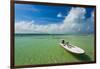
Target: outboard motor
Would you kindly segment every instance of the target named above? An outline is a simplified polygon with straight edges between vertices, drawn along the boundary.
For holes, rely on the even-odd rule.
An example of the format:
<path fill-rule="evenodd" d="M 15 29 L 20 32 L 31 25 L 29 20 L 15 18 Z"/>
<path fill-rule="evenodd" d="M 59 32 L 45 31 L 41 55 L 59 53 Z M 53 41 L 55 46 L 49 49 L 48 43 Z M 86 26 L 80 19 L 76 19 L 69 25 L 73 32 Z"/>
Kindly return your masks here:
<path fill-rule="evenodd" d="M 61 40 L 61 42 L 64 46 L 65 44 L 65 40 L 63 40 L 65 39 Z"/>

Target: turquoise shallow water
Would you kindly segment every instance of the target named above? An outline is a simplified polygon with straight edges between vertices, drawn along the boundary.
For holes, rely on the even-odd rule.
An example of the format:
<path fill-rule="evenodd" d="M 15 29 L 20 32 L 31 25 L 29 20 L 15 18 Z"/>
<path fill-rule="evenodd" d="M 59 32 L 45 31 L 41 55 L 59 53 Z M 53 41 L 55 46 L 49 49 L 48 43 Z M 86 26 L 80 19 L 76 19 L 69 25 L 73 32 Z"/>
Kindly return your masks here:
<path fill-rule="evenodd" d="M 67 63 L 65 62 L 69 63 L 76 62 L 81 62 L 94 61 L 94 39 L 93 35 L 30 35 L 32 36 L 28 35 L 29 36 L 24 35 L 26 36 L 15 36 L 15 65 L 21 65 L 34 64 L 32 65 L 37 64 L 44 64 L 59 63 Z M 82 48 L 86 51 L 86 54 L 82 55 L 77 55 L 79 56 L 70 53 L 62 48 L 60 47 L 59 43 L 61 39 L 65 39 L 65 40 L 70 42 L 72 44 L 78 46 Z"/>

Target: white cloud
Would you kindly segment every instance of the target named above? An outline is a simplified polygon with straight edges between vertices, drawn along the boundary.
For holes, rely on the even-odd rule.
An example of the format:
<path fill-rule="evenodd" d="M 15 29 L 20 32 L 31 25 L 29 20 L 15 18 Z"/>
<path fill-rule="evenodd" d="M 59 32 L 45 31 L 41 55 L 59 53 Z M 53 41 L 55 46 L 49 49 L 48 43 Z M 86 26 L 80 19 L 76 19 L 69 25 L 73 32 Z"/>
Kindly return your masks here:
<path fill-rule="evenodd" d="M 85 8 L 81 8 L 75 7 L 77 8 L 72 8 L 69 12 L 69 13 L 65 18 L 61 24 L 56 24 L 58 23 L 53 24 L 49 24 L 43 25 L 35 24 L 35 22 L 33 21 L 28 22 L 22 21 L 18 23 L 15 23 L 15 33 L 50 33 L 54 34 L 57 33 L 61 34 L 66 33 L 73 33 L 81 31 L 82 27 L 82 25 L 84 22 L 85 15 L 86 11 Z M 62 16 L 60 12 L 57 16 L 60 17 Z"/>
<path fill-rule="evenodd" d="M 86 23 L 87 21 L 87 31 L 91 31 L 90 32 L 94 31 L 94 12 L 95 11 L 91 12 L 91 17 L 87 19 Z"/>
<path fill-rule="evenodd" d="M 58 12 L 57 17 L 63 17 L 61 13 L 59 13 Z"/>

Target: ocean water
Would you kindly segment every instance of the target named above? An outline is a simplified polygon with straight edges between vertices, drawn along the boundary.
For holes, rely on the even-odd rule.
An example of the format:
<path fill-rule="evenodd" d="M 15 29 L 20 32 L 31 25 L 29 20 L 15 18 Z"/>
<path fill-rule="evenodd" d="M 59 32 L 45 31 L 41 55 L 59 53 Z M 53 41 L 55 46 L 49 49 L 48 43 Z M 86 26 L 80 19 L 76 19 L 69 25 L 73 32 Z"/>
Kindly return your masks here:
<path fill-rule="evenodd" d="M 65 63 L 85 62 L 89 62 L 94 61 L 94 36 L 92 35 L 15 35 L 15 63 L 16 67 L 18 65 L 31 65 L 44 64 Z M 63 39 L 67 41 L 69 41 L 69 43 L 77 46 L 85 50 L 86 53 L 82 55 L 78 55 L 72 54 L 64 49 L 59 45 L 59 43 L 61 39 Z"/>

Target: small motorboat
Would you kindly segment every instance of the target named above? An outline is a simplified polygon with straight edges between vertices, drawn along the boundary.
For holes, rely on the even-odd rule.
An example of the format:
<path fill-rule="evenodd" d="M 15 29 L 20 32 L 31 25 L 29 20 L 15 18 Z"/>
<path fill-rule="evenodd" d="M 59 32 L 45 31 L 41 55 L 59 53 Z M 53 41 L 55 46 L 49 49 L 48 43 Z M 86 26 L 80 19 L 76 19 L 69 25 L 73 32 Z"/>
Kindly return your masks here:
<path fill-rule="evenodd" d="M 66 44 L 60 43 L 60 46 L 64 48 L 66 50 L 72 53 L 77 54 L 84 54 L 85 52 L 83 49 L 77 46 L 76 46 L 69 44 L 69 42 Z"/>

